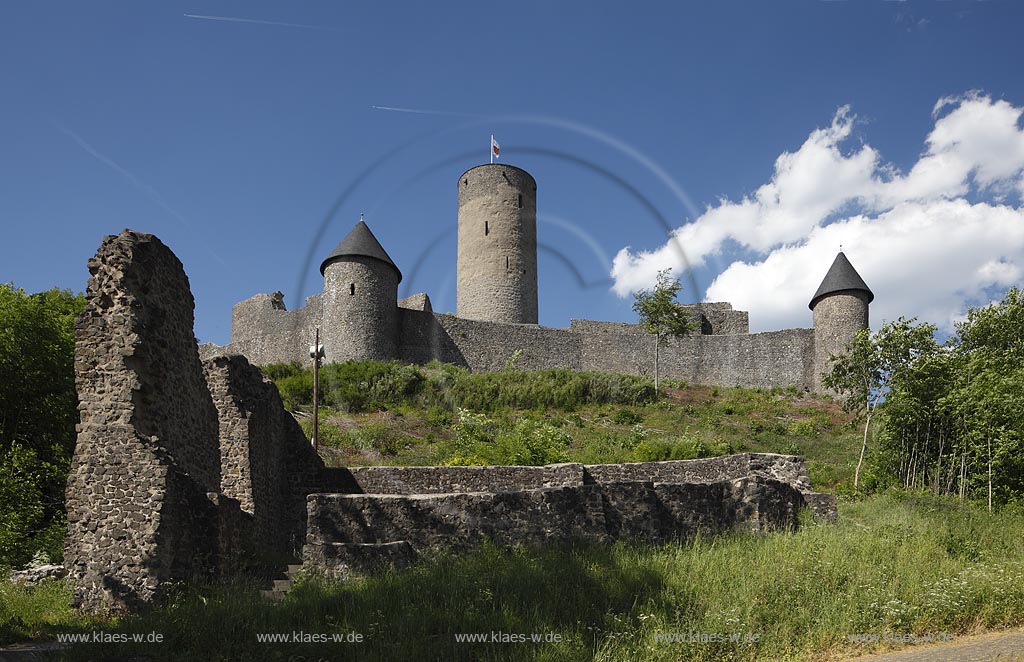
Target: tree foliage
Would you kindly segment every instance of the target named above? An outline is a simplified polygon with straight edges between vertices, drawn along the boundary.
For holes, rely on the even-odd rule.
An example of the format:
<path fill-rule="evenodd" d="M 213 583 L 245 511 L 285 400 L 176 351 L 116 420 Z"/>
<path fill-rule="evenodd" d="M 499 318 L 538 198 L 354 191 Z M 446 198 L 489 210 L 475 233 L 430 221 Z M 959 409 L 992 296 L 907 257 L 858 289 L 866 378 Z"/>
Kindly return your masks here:
<path fill-rule="evenodd" d="M 51 557 L 60 557 L 64 529 L 63 509 L 65 481 L 75 441 L 75 425 L 78 419 L 74 375 L 74 321 L 85 305 L 84 296 L 57 289 L 30 295 L 8 284 L 0 284 L 0 505 L 0 565 L 21 565 L 40 551 Z"/>
<path fill-rule="evenodd" d="M 657 391 L 659 378 L 659 348 L 664 345 L 669 337 L 676 337 L 688 334 L 697 329 L 697 323 L 691 311 L 675 300 L 682 287 L 680 280 L 671 277 L 669 268 L 658 272 L 655 285 L 651 290 L 640 290 L 634 294 L 633 310 L 637 313 L 641 325 L 650 333 L 656 337 L 655 367 L 655 382 Z"/>
<path fill-rule="evenodd" d="M 855 472 L 854 489 L 859 489 L 859 479 L 867 448 L 872 419 L 878 406 L 907 372 L 915 361 L 934 354 L 937 348 L 934 334 L 936 326 L 924 323 L 915 324 L 916 319 L 901 318 L 886 324 L 874 335 L 867 329 L 860 329 L 844 355 L 831 357 L 831 370 L 823 380 L 824 385 L 840 393 L 843 398 L 844 408 L 863 417 L 865 424 L 859 461 Z"/>
<path fill-rule="evenodd" d="M 906 320 L 886 326 L 875 337 L 865 332 L 853 343 L 849 357 L 838 361 L 826 382 L 844 393 L 848 406 L 862 413 L 871 413 L 877 405 L 881 422 L 875 464 L 880 474 L 906 489 L 926 489 L 936 493 L 987 499 L 989 507 L 1024 495 L 1024 294 L 1012 288 L 999 303 L 969 309 L 966 319 L 956 325 L 956 333 L 943 346 L 935 342 L 931 325 L 909 326 Z"/>

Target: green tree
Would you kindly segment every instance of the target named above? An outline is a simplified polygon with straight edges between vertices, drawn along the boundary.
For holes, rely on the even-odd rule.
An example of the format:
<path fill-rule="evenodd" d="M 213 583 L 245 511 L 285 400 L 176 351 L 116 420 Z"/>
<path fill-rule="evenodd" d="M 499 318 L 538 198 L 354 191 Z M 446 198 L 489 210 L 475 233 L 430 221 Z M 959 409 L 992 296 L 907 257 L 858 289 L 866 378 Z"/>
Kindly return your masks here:
<path fill-rule="evenodd" d="M 927 323 L 915 324 L 916 319 L 901 318 L 886 324 L 874 335 L 867 329 L 860 329 L 844 355 L 830 357 L 831 369 L 823 380 L 823 384 L 840 394 L 845 409 L 863 417 L 865 422 L 861 449 L 855 473 L 854 490 L 858 491 L 872 420 L 878 406 L 885 398 L 893 383 L 900 379 L 915 359 L 933 354 L 939 349 L 934 336 L 935 326 Z"/>
<path fill-rule="evenodd" d="M 74 320 L 84 307 L 85 297 L 56 289 L 30 295 L 10 284 L 0 284 L 0 504 L 0 565 L 20 565 L 40 551 L 59 558 L 64 526 L 63 506 L 65 482 L 75 441 L 75 426 L 78 420 L 74 375 Z"/>
<path fill-rule="evenodd" d="M 655 360 L 654 365 L 656 394 L 659 388 L 659 373 L 660 347 L 667 342 L 668 337 L 678 337 L 688 334 L 697 328 L 697 324 L 691 311 L 675 300 L 682 287 L 679 280 L 671 277 L 669 268 L 658 272 L 655 286 L 649 290 L 640 290 L 634 294 L 633 310 L 638 314 L 640 324 L 650 333 L 655 336 Z"/>

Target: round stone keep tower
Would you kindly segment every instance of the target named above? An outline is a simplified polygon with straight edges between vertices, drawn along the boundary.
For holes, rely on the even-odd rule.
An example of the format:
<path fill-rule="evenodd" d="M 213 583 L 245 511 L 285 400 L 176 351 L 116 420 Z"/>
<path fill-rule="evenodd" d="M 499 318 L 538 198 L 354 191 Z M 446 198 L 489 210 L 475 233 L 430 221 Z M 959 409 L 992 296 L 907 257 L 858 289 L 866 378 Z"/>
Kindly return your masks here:
<path fill-rule="evenodd" d="M 350 359 L 390 360 L 397 357 L 398 312 L 397 305 L 397 288 L 402 276 L 399 270 L 365 223 L 362 219 L 322 263 L 320 269 L 324 277 L 321 341 L 324 346 L 325 362 L 337 363 Z"/>
<path fill-rule="evenodd" d="M 860 329 L 869 327 L 869 304 L 875 297 L 843 252 L 840 251 L 809 304 L 813 314 L 815 346 L 814 371 L 814 383 L 820 387 L 822 378 L 830 369 L 830 355 L 842 355 Z"/>
<path fill-rule="evenodd" d="M 501 164 L 486 164 L 469 169 L 460 176 L 458 186 L 457 314 L 461 318 L 507 323 L 537 324 L 538 320 L 536 205 L 536 182 L 528 172 L 517 167 Z"/>

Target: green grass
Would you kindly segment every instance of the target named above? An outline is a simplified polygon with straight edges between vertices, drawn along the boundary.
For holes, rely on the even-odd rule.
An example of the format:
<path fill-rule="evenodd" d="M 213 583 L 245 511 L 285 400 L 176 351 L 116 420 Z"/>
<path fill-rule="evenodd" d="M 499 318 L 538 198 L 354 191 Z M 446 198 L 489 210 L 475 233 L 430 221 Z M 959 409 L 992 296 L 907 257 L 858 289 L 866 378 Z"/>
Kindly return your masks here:
<path fill-rule="evenodd" d="M 488 546 L 461 556 L 445 554 L 405 570 L 340 583 L 306 575 L 281 605 L 263 601 L 254 583 L 241 580 L 181 588 L 166 605 L 124 619 L 84 616 L 69 609 L 70 589 L 63 581 L 28 590 L 0 581 L 0 642 L 52 638 L 60 632 L 161 633 L 163 644 L 86 645 L 69 652 L 72 659 L 141 654 L 159 659 L 580 660 L 684 660 L 763 659 L 826 660 L 870 650 L 870 645 L 849 643 L 847 634 L 965 632 L 1024 624 L 1024 512 L 1008 506 L 991 516 L 980 507 L 949 500 L 891 492 L 848 501 L 860 440 L 859 427 L 830 400 L 792 390 L 673 386 L 655 398 L 649 379 L 547 370 L 476 375 L 451 366 L 356 362 L 328 370 L 320 432 L 322 456 L 331 465 L 534 464 L 562 461 L 594 463 L 684 459 L 744 451 L 796 453 L 807 459 L 814 488 L 842 495 L 838 525 L 807 523 L 797 531 L 763 536 L 735 535 L 653 547 L 618 543 L 613 546 L 506 550 Z M 268 371 L 309 435 L 311 386 L 306 370 L 279 365 Z M 277 645 L 257 642 L 256 633 L 362 634 L 363 643 Z M 455 633 L 559 634 L 558 643 L 456 643 Z M 692 633 L 758 635 L 757 641 L 665 643 L 656 637 Z M 862 477 L 865 486 L 877 485 L 870 467 Z"/>
<path fill-rule="evenodd" d="M 798 454 L 806 458 L 816 489 L 850 494 L 859 445 L 859 430 L 834 402 L 794 390 L 705 387 L 666 388 L 660 398 L 654 396 L 650 379 L 605 374 L 550 371 L 473 374 L 455 367 L 436 364 L 424 368 L 393 363 L 353 362 L 336 366 L 327 386 L 320 426 L 321 451 L 327 463 L 337 466 L 380 465 L 526 464 L 566 461 L 604 463 L 690 459 L 747 451 Z M 293 409 L 307 414 L 311 407 L 311 387 L 295 390 L 288 384 L 308 378 L 308 371 L 277 365 L 268 371 Z M 486 420 L 467 431 L 463 422 L 481 417 Z M 301 421 L 307 434 L 311 435 L 310 420 Z"/>
<path fill-rule="evenodd" d="M 980 629 L 1014 626 L 1024 622 L 1024 512 L 1008 508 L 991 516 L 979 507 L 938 498 L 884 493 L 858 502 L 842 502 L 838 525 L 807 524 L 796 531 L 763 536 L 737 535 L 655 547 L 619 543 L 608 547 L 504 550 L 489 546 L 461 556 L 445 555 L 402 571 L 341 583 L 306 576 L 280 605 L 263 602 L 252 584 L 236 583 L 192 587 L 165 606 L 141 615 L 104 623 L 86 622 L 61 606 L 69 595 L 62 584 L 10 595 L 4 587 L 3 632 L 50 636 L 60 628 L 164 635 L 163 645 L 88 645 L 72 651 L 74 660 L 109 655 L 146 654 L 158 659 L 577 660 L 691 660 L 766 659 L 819 660 L 870 650 L 869 645 L 849 643 L 846 635 L 862 633 L 970 633 Z M 360 633 L 364 643 L 274 645 L 256 642 L 256 632 Z M 456 643 L 455 633 L 558 633 L 561 643 Z M 657 641 L 656 635 L 692 632 L 758 635 L 758 642 L 676 643 Z"/>

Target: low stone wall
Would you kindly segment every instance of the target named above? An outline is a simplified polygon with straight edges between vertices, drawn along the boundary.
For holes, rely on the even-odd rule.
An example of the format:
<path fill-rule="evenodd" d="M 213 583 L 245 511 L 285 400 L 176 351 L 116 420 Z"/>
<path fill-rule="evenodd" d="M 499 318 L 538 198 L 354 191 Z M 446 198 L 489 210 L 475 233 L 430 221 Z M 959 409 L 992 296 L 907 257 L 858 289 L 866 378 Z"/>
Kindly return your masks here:
<path fill-rule="evenodd" d="M 411 466 L 407 467 L 373 466 L 327 469 L 325 484 L 343 493 L 388 494 L 423 494 L 477 492 L 499 492 L 558 486 L 578 486 L 584 483 L 584 465 L 576 463 L 567 463 L 545 466 Z"/>
<path fill-rule="evenodd" d="M 806 504 L 820 519 L 833 520 L 836 512 L 835 495 L 813 493 L 806 465 L 800 456 L 763 453 L 743 453 L 711 458 L 656 462 L 592 465 L 569 463 L 541 466 L 428 466 L 409 467 L 375 466 L 325 469 L 321 491 L 348 494 L 372 494 L 405 495 L 474 492 L 493 492 L 516 491 L 550 487 L 572 487 L 588 484 L 607 484 L 619 482 L 690 483 L 713 483 L 755 476 L 781 481 L 792 486 L 804 495 Z"/>
<path fill-rule="evenodd" d="M 591 465 L 568 463 L 540 466 L 372 466 L 326 469 L 328 477 L 323 484 L 338 487 L 337 492 L 376 494 L 423 494 L 457 492 L 510 491 L 559 486 L 578 486 L 583 484 L 640 481 L 672 483 L 715 482 L 757 475 L 786 482 L 801 491 L 811 491 L 806 465 L 799 456 L 762 453 L 741 453 L 710 458 L 655 462 Z"/>
<path fill-rule="evenodd" d="M 798 509 L 809 507 L 818 519 L 835 520 L 835 496 L 812 492 L 806 467 L 799 456 L 747 453 L 697 460 L 599 465 L 571 463 L 534 467 L 512 466 L 460 467 L 358 467 L 326 470 L 324 482 L 338 493 L 311 494 L 307 501 L 307 536 L 303 556 L 306 563 L 342 573 L 375 565 L 400 567 L 412 557 L 438 548 L 468 548 L 486 538 L 502 544 L 585 541 L 596 543 L 622 539 L 658 542 L 688 538 L 699 531 L 716 533 L 737 528 L 754 531 L 766 531 L 795 526 Z"/>
<path fill-rule="evenodd" d="M 347 548 L 354 546 L 364 555 L 373 547 L 392 549 L 397 543 L 407 543 L 417 555 L 441 549 L 466 549 L 487 539 L 503 545 L 569 544 L 573 542 L 606 543 L 615 539 L 656 543 L 687 539 L 699 532 L 713 534 L 738 529 L 759 532 L 793 528 L 804 499 L 794 487 L 776 480 L 753 476 L 714 483 L 667 484 L 646 482 L 623 482 L 529 489 L 512 492 L 481 492 L 401 495 L 315 494 L 308 498 L 307 542 L 303 561 L 310 566 L 335 571 L 348 564 Z"/>
<path fill-rule="evenodd" d="M 811 486 L 806 466 L 800 456 L 756 453 L 745 453 L 704 459 L 635 463 L 592 465 L 585 465 L 584 475 L 587 482 L 602 483 L 629 481 L 648 481 L 670 483 L 706 483 L 730 480 L 746 476 L 756 475 L 781 481 L 793 486 L 802 492 L 810 492 Z"/>

